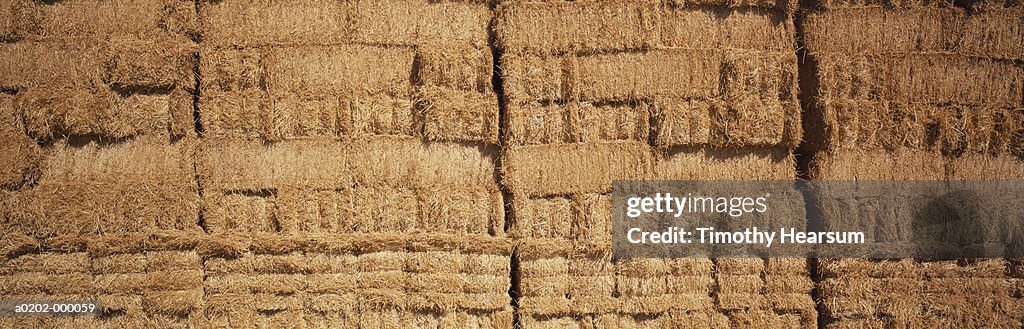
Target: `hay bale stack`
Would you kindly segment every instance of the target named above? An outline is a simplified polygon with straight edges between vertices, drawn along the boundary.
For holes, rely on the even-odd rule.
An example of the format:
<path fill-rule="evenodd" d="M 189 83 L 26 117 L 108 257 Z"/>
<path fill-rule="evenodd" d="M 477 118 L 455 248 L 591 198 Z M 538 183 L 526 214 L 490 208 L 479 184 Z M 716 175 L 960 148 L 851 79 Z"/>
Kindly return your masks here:
<path fill-rule="evenodd" d="M 961 2 L 931 1 L 905 2 L 884 1 L 818 1 L 800 18 L 807 61 L 800 76 L 805 90 L 807 152 L 813 154 L 809 170 L 810 178 L 830 180 L 981 180 L 1017 179 L 1023 177 L 1020 138 L 1024 72 L 1018 63 L 1022 56 L 1020 22 L 1024 15 L 1018 2 L 974 1 Z M 819 270 L 824 281 L 819 286 L 828 327 L 884 327 L 979 326 L 1020 327 L 1022 318 L 1010 310 L 1019 308 L 1021 295 L 1013 290 L 1018 278 L 1005 274 L 1011 266 L 1004 259 L 927 262 L 907 260 L 822 260 Z M 860 205 L 833 203 L 844 198 L 840 195 L 821 204 L 843 212 L 825 210 L 825 224 L 834 226 L 865 219 L 850 215 L 849 209 Z M 913 221 L 909 215 L 891 218 L 873 231 L 885 234 L 912 228 Z M 864 216 L 878 215 L 867 211 Z"/>
<path fill-rule="evenodd" d="M 797 98 L 793 24 L 789 18 L 796 3 L 767 1 L 745 2 L 639 0 L 635 1 L 506 1 L 498 5 L 495 24 L 496 42 L 502 51 L 500 60 L 504 96 L 502 181 L 512 195 L 510 235 L 517 245 L 520 321 L 526 327 L 600 326 L 621 327 L 680 327 L 690 326 L 807 327 L 816 324 L 810 277 L 803 259 L 780 261 L 795 270 L 781 270 L 760 259 L 747 260 L 751 267 L 741 270 L 707 259 L 611 259 L 611 181 L 637 179 L 739 179 L 790 180 L 797 176 L 791 151 L 801 140 L 800 108 Z"/>
<path fill-rule="evenodd" d="M 324 1 L 304 0 L 270 1 L 232 1 L 200 2 L 199 9 L 203 30 L 200 71 L 202 83 L 200 109 L 206 135 L 213 137 L 239 137 L 281 140 L 308 137 L 359 137 L 385 135 L 412 136 L 438 141 L 498 143 L 498 105 L 492 82 L 493 60 L 488 38 L 491 9 L 487 1 L 451 1 L 439 2 L 423 0 Z"/>
<path fill-rule="evenodd" d="M 196 83 L 194 74 L 197 25 L 194 3 L 180 0 L 122 0 L 112 1 L 80 0 L 53 2 L 11 0 L 2 13 L 7 24 L 0 24 L 0 34 L 5 42 L 0 48 L 0 75 L 5 77 L 0 84 L 5 104 L 31 137 L 41 141 L 81 135 L 114 138 L 122 138 L 142 135 L 183 136 L 195 133 L 192 115 L 192 96 Z"/>
<path fill-rule="evenodd" d="M 428 326 L 506 328 L 512 325 L 510 300 L 508 296 L 511 246 L 504 236 L 504 202 L 497 182 L 494 149 L 466 144 L 427 143 L 416 137 L 382 136 L 339 141 L 321 138 L 284 141 L 270 144 L 244 139 L 205 139 L 197 161 L 197 173 L 203 190 L 202 218 L 211 238 L 206 261 L 206 310 L 213 325 L 274 326 L 299 323 L 337 327 L 393 327 Z"/>

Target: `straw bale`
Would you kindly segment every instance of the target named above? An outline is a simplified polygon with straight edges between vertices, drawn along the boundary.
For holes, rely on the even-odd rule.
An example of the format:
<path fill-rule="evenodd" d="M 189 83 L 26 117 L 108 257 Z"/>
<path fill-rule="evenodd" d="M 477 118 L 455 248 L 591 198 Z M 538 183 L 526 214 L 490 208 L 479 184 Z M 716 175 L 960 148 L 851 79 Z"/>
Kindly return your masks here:
<path fill-rule="evenodd" d="M 184 290 L 188 289 L 199 288 L 203 286 L 204 275 L 202 270 L 196 269 L 194 270 L 183 270 L 153 271 L 129 273 L 99 274 L 92 277 L 92 286 L 95 291 L 101 293 L 125 293 L 130 292 L 137 293 L 155 291 Z"/>
<path fill-rule="evenodd" d="M 341 189 L 312 190 L 288 188 L 278 190 L 276 202 L 278 219 L 282 232 L 294 233 L 305 232 L 333 232 L 338 233 L 352 231 L 353 207 L 353 196 L 350 190 Z"/>
<path fill-rule="evenodd" d="M 795 293 L 789 293 L 767 294 L 766 297 L 771 305 L 771 308 L 777 312 L 795 312 L 797 319 L 791 319 L 800 322 L 808 322 L 815 321 L 817 315 L 815 302 L 809 290 L 805 292 Z"/>
<path fill-rule="evenodd" d="M 800 106 L 795 102 L 781 102 L 741 96 L 733 99 L 724 106 L 711 106 L 710 111 L 710 139 L 712 146 L 725 147 L 764 146 L 780 146 L 790 148 L 797 146 L 801 140 L 800 135 Z"/>
<path fill-rule="evenodd" d="M 104 72 L 102 50 L 102 45 L 98 43 L 87 44 L 79 43 L 48 43 L 18 42 L 0 44 L 0 52 L 3 65 L 0 65 L 0 75 L 5 77 L 0 83 L 0 88 L 15 89 L 55 87 L 75 87 L 82 88 L 94 85 L 101 85 Z"/>
<path fill-rule="evenodd" d="M 519 275 L 524 278 L 539 278 L 560 276 L 564 277 L 568 275 L 569 263 L 567 259 L 558 257 L 560 258 L 532 259 L 521 259 L 519 271 Z"/>
<path fill-rule="evenodd" d="M 357 26 L 356 39 L 366 42 L 402 43 L 399 41 L 382 37 L 391 35 L 396 30 L 378 30 L 384 22 L 392 22 L 396 25 L 405 24 L 412 18 L 417 18 L 416 25 L 416 42 L 420 45 L 444 45 L 448 47 L 454 46 L 469 45 L 478 48 L 483 48 L 487 46 L 492 18 L 492 12 L 489 1 L 427 1 L 426 6 L 421 9 L 415 7 L 411 15 L 400 11 L 393 16 L 387 14 L 393 13 L 392 8 L 386 11 L 378 11 L 370 5 L 360 6 L 358 10 L 361 19 Z M 407 1 L 388 1 L 378 0 L 381 5 L 392 7 L 396 9 L 402 6 L 418 6 L 423 0 Z M 383 19 L 377 16 L 382 14 L 388 15 Z"/>
<path fill-rule="evenodd" d="M 1020 59 L 1023 46 L 1019 22 L 1020 12 L 1019 8 L 1007 9 L 1001 8 L 976 12 L 972 12 L 956 7 L 933 7 L 894 9 L 876 6 L 839 8 L 807 15 L 803 22 L 804 28 L 803 38 L 809 51 L 816 53 L 837 52 L 841 53 L 874 54 L 920 52 L 949 52 L 963 55 L 1012 59 Z M 850 29 L 857 29 L 857 34 L 850 34 Z M 902 33 L 891 33 L 897 29 Z"/>
<path fill-rule="evenodd" d="M 65 136 L 94 136 L 116 138 L 122 138 L 142 135 L 167 136 L 171 118 L 173 112 L 182 110 L 172 107 L 175 95 L 165 95 L 133 94 L 125 96 L 106 90 L 79 89 L 81 90 L 36 90 L 19 93 L 15 100 L 15 110 L 22 115 L 26 131 L 32 137 L 43 141 Z"/>
<path fill-rule="evenodd" d="M 654 169 L 655 176 L 661 179 L 692 180 L 727 180 L 731 179 L 784 180 L 791 179 L 796 176 L 793 154 L 789 150 L 776 148 L 768 149 L 741 148 L 729 149 L 718 149 L 706 147 L 696 148 L 674 148 L 669 150 L 665 156 L 659 158 Z"/>
<path fill-rule="evenodd" d="M 204 283 L 206 292 L 211 294 L 234 293 L 260 293 L 283 294 L 294 294 L 302 291 L 313 290 L 307 287 L 307 282 L 323 287 L 329 284 L 337 286 L 340 277 L 346 277 L 350 283 L 355 283 L 356 277 L 349 275 L 330 276 L 326 275 L 272 274 L 234 274 L 212 275 L 206 277 Z M 314 282 L 308 279 L 328 279 L 323 282 Z M 314 291 L 323 291 L 318 288 Z"/>
<path fill-rule="evenodd" d="M 96 256 L 91 259 L 91 273 L 96 274 L 136 273 L 145 271 L 147 258 L 145 253 L 133 253 L 131 254 L 116 254 L 104 256 Z"/>
<path fill-rule="evenodd" d="M 765 272 L 770 275 L 775 276 L 790 276 L 788 275 L 804 276 L 808 275 L 809 271 L 807 261 L 806 259 L 794 258 L 768 258 L 766 261 L 766 267 Z"/>
<path fill-rule="evenodd" d="M 455 49 L 440 46 L 426 45 L 417 48 L 417 79 L 426 86 L 431 85 L 466 91 L 475 91 L 487 94 L 494 92 L 492 84 L 493 72 L 493 60 L 491 50 L 487 48 L 466 47 Z"/>
<path fill-rule="evenodd" d="M 811 9 L 832 10 L 839 10 L 847 8 L 860 8 L 862 7 L 873 8 L 877 7 L 891 9 L 918 9 L 947 8 L 955 6 L 953 2 L 946 0 L 914 0 L 910 1 L 904 0 L 814 0 L 807 2 L 806 6 Z"/>
<path fill-rule="evenodd" d="M 431 190 L 417 190 L 418 208 L 419 231 L 427 232 L 436 232 L 462 234 L 500 234 L 504 229 L 504 202 L 500 192 L 484 188 L 450 188 Z"/>
<path fill-rule="evenodd" d="M 393 135 L 420 136 L 423 128 L 420 110 L 415 105 L 413 101 L 406 98 L 395 98 L 376 95 L 354 94 L 342 99 L 342 111 L 338 119 L 344 130 L 351 131 L 351 135 L 357 136 L 366 135 Z M 346 119 L 346 113 L 350 116 L 351 124 Z M 349 130 L 344 127 L 351 127 Z"/>
<path fill-rule="evenodd" d="M 571 97 L 585 100 L 618 102 L 661 97 L 703 97 L 707 98 L 719 96 L 720 90 L 720 80 L 724 53 L 718 50 L 708 50 L 672 49 L 670 50 L 655 50 L 639 53 L 624 53 L 579 57 L 571 64 L 569 93 Z"/>
<path fill-rule="evenodd" d="M 710 99 L 659 99 L 655 101 L 653 114 L 655 121 L 653 128 L 655 146 L 662 148 L 677 146 L 693 146 L 705 144 L 711 141 L 711 114 L 718 111 L 713 109 L 724 106 L 718 100 Z"/>
<path fill-rule="evenodd" d="M 439 141 L 454 141 L 481 142 L 491 144 L 498 144 L 499 121 L 498 100 L 496 95 L 474 91 L 462 91 L 444 87 L 424 86 L 418 89 L 423 102 L 423 119 L 424 123 L 423 134 L 427 139 Z"/>
<path fill-rule="evenodd" d="M 187 43 L 159 40 L 150 40 L 119 41 L 108 46 L 103 55 L 107 59 L 105 63 L 106 73 L 104 81 L 116 88 L 127 90 L 154 90 L 169 89 L 173 87 L 188 88 L 194 88 L 196 80 L 193 70 L 197 64 L 195 55 L 197 51 L 196 47 Z"/>
<path fill-rule="evenodd" d="M 502 173 L 505 185 L 513 192 L 533 196 L 587 192 L 606 193 L 610 192 L 611 182 L 617 179 L 641 179 L 649 177 L 653 163 L 652 155 L 647 145 L 634 142 L 608 142 L 602 143 L 572 144 L 514 147 L 507 150 Z"/>
<path fill-rule="evenodd" d="M 326 46 L 280 47 L 270 48 L 264 53 L 260 64 L 267 73 L 267 89 L 275 93 L 310 93 L 354 91 L 356 90 L 372 94 L 382 93 L 398 97 L 407 97 L 411 95 L 412 89 L 410 78 L 416 53 L 412 48 L 398 47 L 385 47 L 354 45 Z"/>
<path fill-rule="evenodd" d="M 185 39 L 198 34 L 198 28 L 194 3 L 177 0 L 161 0 L 155 1 L 133 0 L 100 1 L 96 0 L 75 0 L 50 3 L 16 0 L 11 1 L 18 15 L 13 17 L 12 26 L 15 35 L 30 40 L 40 40 L 85 37 L 105 38 L 112 37 L 129 37 L 143 39 L 168 36 Z"/>
<path fill-rule="evenodd" d="M 255 142 L 228 140 L 212 140 L 204 144 L 197 163 L 199 175 L 204 187 L 228 190 L 254 190 L 289 187 L 299 187 L 333 189 L 358 183 L 362 186 L 404 186 L 410 188 L 436 186 L 480 186 L 497 191 L 494 163 L 488 151 L 475 146 L 439 143 L 425 144 L 418 139 L 395 137 L 378 137 L 346 142 L 312 141 L 290 141 L 266 145 Z"/>
<path fill-rule="evenodd" d="M 718 293 L 723 294 L 743 293 L 748 294 L 759 294 L 765 287 L 765 283 L 760 274 L 748 275 L 725 275 L 719 274 L 717 277 L 717 289 Z"/>
<path fill-rule="evenodd" d="M 815 179 L 864 180 L 929 180 L 942 179 L 946 178 L 945 160 L 943 156 L 930 152 L 905 149 L 901 149 L 893 152 L 848 150 L 834 154 L 822 152 L 816 155 L 810 167 L 810 176 Z M 908 167 L 908 163 L 916 164 Z"/>
<path fill-rule="evenodd" d="M 16 132 L 0 132 L 0 154 L 4 154 L 0 157 L 0 189 L 16 190 L 34 181 L 40 174 L 40 163 L 42 156 L 42 151 L 36 143 L 23 134 Z"/>
<path fill-rule="evenodd" d="M 690 2 L 685 6 L 661 5 L 654 1 L 597 2 L 577 1 L 553 2 L 506 2 L 497 8 L 496 35 L 499 48 L 512 53 L 589 53 L 659 47 L 703 48 L 786 49 L 793 44 L 793 26 L 782 18 L 788 15 L 774 10 L 745 8 L 735 9 L 705 7 L 689 8 Z M 773 7 L 780 4 L 786 12 L 791 12 L 796 4 L 786 1 L 777 4 L 771 1 L 738 3 L 714 0 L 706 5 L 725 5 L 729 7 L 758 6 Z M 615 20 L 605 20 L 612 16 Z"/>
<path fill-rule="evenodd" d="M 417 196 L 413 190 L 402 188 L 382 191 L 378 189 L 357 187 L 353 192 L 353 212 L 352 225 L 354 230 L 358 232 L 372 232 L 376 231 L 393 232 L 416 231 L 427 228 L 417 227 Z"/>
<path fill-rule="evenodd" d="M 571 231 L 573 237 L 579 241 L 594 241 L 607 243 L 611 236 L 612 223 L 611 222 L 611 196 L 599 194 L 583 194 L 573 198 L 572 203 L 573 217 Z M 588 264 L 588 271 L 596 270 L 593 264 Z"/>
<path fill-rule="evenodd" d="M 314 0 L 264 1 L 248 1 L 229 0 L 229 1 L 199 2 L 200 21 L 203 26 L 203 41 L 221 45 L 249 46 L 267 44 L 328 44 L 349 41 L 353 32 L 354 8 L 357 2 L 327 2 Z"/>
<path fill-rule="evenodd" d="M 515 219 L 509 234 L 517 238 L 555 238 L 572 239 L 570 232 L 573 222 L 573 217 L 570 198 L 555 197 L 529 199 L 525 198 L 512 202 L 512 209 Z"/>
<path fill-rule="evenodd" d="M 570 276 L 568 282 L 568 288 L 569 298 L 573 299 L 579 303 L 582 299 L 587 297 L 602 298 L 611 298 L 616 290 L 616 278 L 612 275 L 587 275 L 583 276 Z M 666 292 L 672 287 L 667 286 Z"/>
<path fill-rule="evenodd" d="M 719 308 L 725 310 L 740 310 L 761 309 L 769 304 L 764 295 L 745 293 L 717 293 L 716 296 Z"/>
<path fill-rule="evenodd" d="M 615 277 L 615 290 L 621 297 L 634 297 L 659 296 L 667 293 L 667 282 L 664 276 L 657 275 L 649 277 L 632 277 L 619 275 Z"/>
<path fill-rule="evenodd" d="M 147 271 L 167 271 L 179 269 L 199 269 L 203 266 L 199 255 L 194 251 L 153 251 L 146 254 L 146 267 Z"/>
<path fill-rule="evenodd" d="M 46 274 L 35 272 L 20 272 L 9 275 L 5 275 L 3 280 L 0 280 L 0 294 L 4 295 L 29 294 L 86 294 L 90 292 L 92 287 L 92 276 L 86 273 Z"/>
<path fill-rule="evenodd" d="M 549 56 L 530 54 L 522 54 L 508 53 L 501 56 L 500 62 L 503 85 L 503 92 L 511 105 L 515 106 L 530 101 L 551 101 L 567 99 L 570 92 L 569 88 L 572 67 L 575 63 L 575 57 L 567 56 Z"/>
<path fill-rule="evenodd" d="M 766 293 L 810 293 L 814 285 L 809 275 L 805 273 L 804 275 L 792 275 L 788 276 L 774 275 L 766 275 L 764 279 L 764 289 Z"/>
<path fill-rule="evenodd" d="M 276 197 L 272 192 L 256 191 L 229 191 L 218 193 L 212 191 L 205 194 L 202 200 L 202 207 L 207 230 L 211 233 L 216 234 L 235 232 L 278 232 L 278 222 L 276 218 Z"/>
<path fill-rule="evenodd" d="M 37 272 L 41 274 L 67 274 L 83 272 L 88 272 L 90 264 L 90 259 L 87 253 L 75 252 L 73 253 L 48 253 L 28 254 L 22 255 L 12 259 L 7 259 L 2 263 L 0 263 L 0 274 L 5 275 L 9 275 L 21 272 Z"/>
<path fill-rule="evenodd" d="M 539 144 L 614 141 L 646 141 L 648 137 L 650 121 L 649 117 L 653 111 L 647 102 L 619 104 L 608 104 L 585 102 L 573 102 L 563 105 L 544 105 L 533 103 L 511 106 L 506 115 L 506 143 L 517 146 Z"/>
<path fill-rule="evenodd" d="M 267 71 L 264 62 L 264 58 L 269 52 L 268 48 L 237 48 L 210 46 L 204 46 L 199 50 L 200 54 L 199 67 L 202 92 L 204 97 L 217 92 L 242 92 L 252 90 L 267 90 Z"/>
<path fill-rule="evenodd" d="M 899 103 L 958 104 L 986 105 L 1000 107 L 1018 107 L 1024 88 L 1024 81 L 1021 77 L 1022 71 L 1013 61 L 946 54 L 914 54 L 878 56 L 874 55 L 854 56 L 831 54 L 816 54 L 810 57 L 816 62 L 816 76 L 819 86 L 816 96 L 827 99 L 886 100 Z M 974 86 L 974 88 L 961 88 L 966 85 Z"/>
<path fill-rule="evenodd" d="M 157 291 L 147 292 L 143 294 L 143 306 L 147 313 L 158 313 L 174 315 L 187 315 L 192 312 L 201 310 L 203 307 L 203 301 L 204 291 L 201 289 L 191 289 L 193 290 L 173 291 Z"/>
<path fill-rule="evenodd" d="M 965 155 L 949 159 L 947 163 L 947 167 L 949 174 L 949 179 L 956 180 L 990 180 L 1019 179 L 1024 178 L 1024 167 L 1018 155 L 992 155 L 979 154 L 975 155 Z"/>
<path fill-rule="evenodd" d="M 74 145 L 62 140 L 51 146 L 44 160 L 44 169 L 39 185 L 81 182 L 113 183 L 150 182 L 186 184 L 194 181 L 192 157 L 195 141 L 185 140 L 169 144 L 164 140 L 157 138 L 138 138 L 133 140 L 110 144 L 99 144 L 91 141 L 83 146 Z"/>

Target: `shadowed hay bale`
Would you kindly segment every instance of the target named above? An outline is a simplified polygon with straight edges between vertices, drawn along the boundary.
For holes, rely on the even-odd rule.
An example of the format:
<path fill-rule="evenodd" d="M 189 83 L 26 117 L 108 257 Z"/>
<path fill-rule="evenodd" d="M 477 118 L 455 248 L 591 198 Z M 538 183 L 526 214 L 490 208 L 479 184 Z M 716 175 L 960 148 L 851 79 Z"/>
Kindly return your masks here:
<path fill-rule="evenodd" d="M 0 156 L 0 189 L 16 190 L 27 184 L 36 180 L 40 173 L 39 168 L 42 152 L 39 146 L 32 140 L 22 134 L 15 132 L 0 132 L 0 154 L 4 155 Z"/>
<path fill-rule="evenodd" d="M 969 14 L 959 8 L 925 8 L 910 10 L 894 10 L 882 8 L 850 8 L 810 14 L 803 20 L 804 32 L 802 36 L 809 51 L 816 53 L 838 52 L 843 53 L 873 54 L 919 52 L 952 52 L 963 55 L 1013 59 L 1020 58 L 1024 46 L 1018 21 L 1022 13 L 1016 9 L 1002 9 Z M 888 33 L 898 28 L 905 33 Z M 847 34 L 854 28 L 858 29 L 856 34 Z"/>
<path fill-rule="evenodd" d="M 536 103 L 529 103 L 521 105 L 509 105 L 510 109 L 506 113 L 506 133 L 505 142 L 512 146 L 565 143 L 584 143 L 610 141 L 647 141 L 650 128 L 651 105 L 646 102 L 639 102 L 623 104 L 606 104 L 586 102 L 571 102 L 564 105 L 544 105 Z"/>
<path fill-rule="evenodd" d="M 96 136 L 114 138 L 121 138 L 145 135 L 152 136 L 168 136 L 171 117 L 181 116 L 177 112 L 191 112 L 191 104 L 186 107 L 179 103 L 181 97 L 192 97 L 175 93 L 164 95 L 135 94 L 124 96 L 112 91 L 82 89 L 84 90 L 36 90 L 21 92 L 15 96 L 14 103 L 15 111 L 21 115 L 27 132 L 31 137 L 41 140 L 49 140 L 65 136 Z"/>
<path fill-rule="evenodd" d="M 586 192 L 605 193 L 610 192 L 612 181 L 618 179 L 642 179 L 650 176 L 653 160 L 650 148 L 645 144 L 633 142 L 609 142 L 605 143 L 571 144 L 514 147 L 506 151 L 504 165 L 502 169 L 502 178 L 507 187 L 515 193 L 530 196 L 537 196 Z"/>
<path fill-rule="evenodd" d="M 433 85 L 468 91 L 475 91 L 483 93 L 493 93 L 492 79 L 493 75 L 493 60 L 491 50 L 487 48 L 466 47 L 455 49 L 440 46 L 428 45 L 418 47 L 416 58 L 418 62 L 417 75 L 418 80 L 425 85 Z"/>
<path fill-rule="evenodd" d="M 254 141 L 212 140 L 202 146 L 197 164 L 200 180 L 205 188 L 227 190 L 260 190 L 289 187 L 318 188 L 331 189 L 359 185 L 364 187 L 381 186 L 402 186 L 408 188 L 439 186 L 458 187 L 481 186 L 490 190 L 497 190 L 495 169 L 491 151 L 480 147 L 441 143 L 424 143 L 419 139 L 396 137 L 378 137 L 366 139 L 347 141 L 290 141 L 266 145 Z"/>
<path fill-rule="evenodd" d="M 415 45 L 429 43 L 455 43 L 483 46 L 486 42 L 490 11 L 485 3 L 447 2 L 434 3 L 421 0 L 380 0 L 338 3 L 312 0 L 289 0 L 285 1 L 225 1 L 213 3 L 201 3 L 200 20 L 204 26 L 204 40 L 219 45 L 251 46 L 256 45 L 293 45 L 334 44 L 353 42 L 370 44 Z"/>
<path fill-rule="evenodd" d="M 652 1 L 594 2 L 581 1 L 521 2 L 512 1 L 499 6 L 496 21 L 496 35 L 498 46 L 509 53 L 595 53 L 616 50 L 645 49 L 654 47 L 707 48 L 727 48 L 784 50 L 791 48 L 794 38 L 792 24 L 781 18 L 787 15 L 777 11 L 761 9 L 739 9 L 685 8 L 681 6 L 664 6 Z M 607 17 L 615 17 L 614 22 L 606 20 Z"/>
<path fill-rule="evenodd" d="M 1018 155 L 992 155 L 981 154 L 977 155 L 966 155 L 950 159 L 947 163 L 947 169 L 949 173 L 949 179 L 954 180 L 994 180 L 1017 179 L 1024 178 L 1024 165 Z"/>
<path fill-rule="evenodd" d="M 14 10 L 10 25 L 15 36 L 32 41 L 39 40 L 85 37 L 105 38 L 112 37 L 128 37 L 140 39 L 150 39 L 164 37 L 172 37 L 185 40 L 198 34 L 198 29 L 195 4 L 189 1 L 173 0 L 121 0 L 111 1 L 89 0 L 73 0 L 50 3 L 22 0 L 11 0 L 10 4 Z"/>
<path fill-rule="evenodd" d="M 819 83 L 817 97 L 827 99 L 885 100 L 902 103 L 942 104 L 946 103 L 986 105 L 1000 107 L 1019 107 L 1024 81 L 1021 77 L 1022 70 L 1011 61 L 940 54 L 911 54 L 895 56 L 853 56 L 825 54 L 815 54 L 812 58 L 816 63 L 816 77 Z M 974 86 L 974 88 L 961 88 L 966 85 Z"/>
<path fill-rule="evenodd" d="M 138 41 L 116 40 L 91 43 L 57 42 L 28 42 L 10 43 L 0 46 L 1 58 L 5 65 L 0 65 L 0 73 L 7 78 L 0 82 L 0 87 L 14 89 L 57 88 L 69 88 L 82 89 L 106 85 L 124 88 L 128 92 L 153 89 L 160 91 L 176 86 L 192 88 L 195 82 L 192 72 L 193 47 L 185 43 L 178 43 L 165 38 L 148 41 Z"/>
<path fill-rule="evenodd" d="M 457 141 L 480 142 L 491 144 L 498 144 L 498 101 L 496 95 L 474 91 L 462 91 L 444 87 L 422 86 L 419 91 L 423 104 L 424 136 L 430 140 L 443 141 Z"/>

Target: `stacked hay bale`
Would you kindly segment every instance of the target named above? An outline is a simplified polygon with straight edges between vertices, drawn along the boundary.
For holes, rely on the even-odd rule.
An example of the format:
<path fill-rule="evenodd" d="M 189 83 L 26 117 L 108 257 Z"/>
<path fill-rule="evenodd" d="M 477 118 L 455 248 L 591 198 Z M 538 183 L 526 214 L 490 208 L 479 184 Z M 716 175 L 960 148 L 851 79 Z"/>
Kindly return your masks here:
<path fill-rule="evenodd" d="M 504 94 L 502 178 L 512 197 L 512 219 L 509 234 L 516 243 L 515 259 L 520 323 L 525 327 L 745 326 L 754 327 L 805 327 L 816 325 L 810 278 L 805 260 L 775 259 L 610 259 L 610 192 L 613 179 L 718 179 L 793 180 L 796 176 L 791 149 L 801 141 L 800 110 L 796 97 L 796 60 L 794 50 L 793 3 L 760 2 L 604 1 L 544 1 L 509 1 L 499 5 L 495 24 Z M 802 214 L 794 217 L 802 228 L 804 219 Z"/>
<path fill-rule="evenodd" d="M 0 77 L 0 149 L 4 149 L 0 179 L 2 267 L 0 294 L 6 300 L 39 301 L 100 300 L 107 317 L 4 317 L 4 326 L 140 326 L 144 324 L 167 326 L 194 323 L 201 316 L 203 272 L 194 248 L 202 231 L 196 221 L 199 203 L 193 168 L 194 134 L 193 112 L 196 18 L 194 2 L 174 0 L 151 1 L 133 0 L 73 0 L 54 2 L 11 0 L 0 4 Z"/>
<path fill-rule="evenodd" d="M 973 1 L 961 2 L 823 1 L 815 3 L 801 20 L 801 36 L 808 52 L 801 79 L 807 92 L 807 152 L 815 154 L 809 165 L 809 177 L 826 180 L 927 180 L 966 179 L 985 180 L 1018 179 L 1022 177 L 1021 150 L 1022 94 L 1024 90 L 1024 72 L 1018 63 L 1024 51 L 1020 22 L 1024 15 L 1017 2 Z M 821 296 L 830 327 L 886 327 L 975 326 L 1020 327 L 1021 317 L 1010 310 L 1019 308 L 1020 284 L 1003 260 L 970 260 L 950 262 L 823 260 L 821 264 Z M 897 233 L 910 226 L 913 218 L 901 217 L 878 222 L 870 231 Z M 823 218 L 827 224 L 838 225 L 851 218 Z M 845 208 L 842 213 L 857 213 Z"/>
<path fill-rule="evenodd" d="M 235 326 L 416 327 L 423 326 L 505 328 L 512 326 L 511 300 L 508 296 L 511 246 L 504 238 L 504 206 L 496 175 L 497 99 L 491 84 L 493 63 L 487 41 L 491 10 L 487 3 L 470 1 L 442 2 L 419 0 L 327 1 L 306 0 L 256 1 L 200 2 L 200 20 L 203 26 L 199 110 L 204 140 L 197 164 L 202 197 L 202 220 L 216 252 L 205 261 L 207 313 L 214 324 Z"/>

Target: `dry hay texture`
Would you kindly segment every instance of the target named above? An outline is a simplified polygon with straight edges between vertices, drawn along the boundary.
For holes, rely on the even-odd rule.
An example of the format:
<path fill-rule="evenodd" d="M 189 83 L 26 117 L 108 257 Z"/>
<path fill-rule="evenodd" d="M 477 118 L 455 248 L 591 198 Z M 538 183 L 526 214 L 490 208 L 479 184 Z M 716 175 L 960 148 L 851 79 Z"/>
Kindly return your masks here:
<path fill-rule="evenodd" d="M 814 154 L 809 164 L 809 177 L 818 179 L 865 180 L 1024 179 L 1024 167 L 1021 163 L 1024 110 L 1024 68 L 1019 64 L 1024 55 L 1024 9 L 1018 1 L 862 1 L 839 1 L 812 2 L 798 18 L 806 63 L 800 66 L 805 110 L 806 152 Z M 822 301 L 822 317 L 828 328 L 947 327 L 987 327 L 1014 328 L 1021 327 L 1021 275 L 1019 261 L 995 259 L 930 262 L 903 260 L 822 259 L 819 265 L 818 293 Z M 855 201 L 834 196 L 822 201 L 826 224 L 836 226 L 849 221 L 876 221 L 873 234 L 894 235 L 906 234 L 911 217 L 871 210 L 871 200 Z"/>
<path fill-rule="evenodd" d="M 1023 178 L 1024 12 L 1019 1 L 813 1 L 773 0 L 336 0 L 0 0 L 0 299 L 101 300 L 104 317 L 0 317 L 0 326 L 155 327 L 468 327 L 491 328 L 695 327 L 750 328 L 980 326 L 1020 327 L 1024 270 L 1020 260 L 969 260 L 953 262 L 775 259 L 610 259 L 610 182 L 621 179 L 788 180 L 798 177 L 795 150 L 813 154 L 805 177 L 835 179 L 972 179 Z M 804 206 L 783 210 L 804 219 Z"/>

